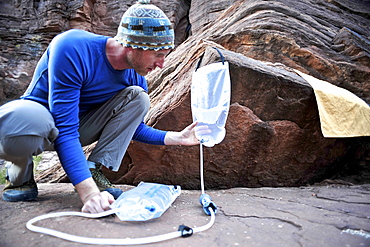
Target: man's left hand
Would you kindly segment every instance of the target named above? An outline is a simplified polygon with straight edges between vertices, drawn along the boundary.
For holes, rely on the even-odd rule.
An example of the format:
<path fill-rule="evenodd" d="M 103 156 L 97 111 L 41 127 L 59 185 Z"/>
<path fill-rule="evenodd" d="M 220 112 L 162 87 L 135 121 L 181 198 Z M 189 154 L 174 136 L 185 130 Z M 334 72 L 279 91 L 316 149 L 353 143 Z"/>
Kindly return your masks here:
<path fill-rule="evenodd" d="M 167 132 L 164 142 L 165 142 L 165 145 L 183 145 L 187 146 L 198 145 L 200 141 L 196 138 L 195 133 L 195 129 L 194 129 L 198 123 L 194 122 L 188 126 L 180 132 Z"/>

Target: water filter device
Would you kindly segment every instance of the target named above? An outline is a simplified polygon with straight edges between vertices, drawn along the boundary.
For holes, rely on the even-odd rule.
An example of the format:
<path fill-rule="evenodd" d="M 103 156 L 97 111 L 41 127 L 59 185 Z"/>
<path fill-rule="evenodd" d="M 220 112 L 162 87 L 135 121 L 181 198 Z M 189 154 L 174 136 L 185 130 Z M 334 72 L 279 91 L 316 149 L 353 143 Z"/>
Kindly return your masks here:
<path fill-rule="evenodd" d="M 205 225 L 199 227 L 191 228 L 184 225 L 180 225 L 177 231 L 155 236 L 138 238 L 122 238 L 118 239 L 112 238 L 95 238 L 78 236 L 47 228 L 34 225 L 35 223 L 44 219 L 67 216 L 76 216 L 88 218 L 101 218 L 115 213 L 119 219 L 123 221 L 146 221 L 160 217 L 171 205 L 174 200 L 181 194 L 181 188 L 177 186 L 141 182 L 138 186 L 123 193 L 111 206 L 112 209 L 104 212 L 95 214 L 76 212 L 61 212 L 51 213 L 39 216 L 32 219 L 27 222 L 26 227 L 32 231 L 53 236 L 70 241 L 79 243 L 99 245 L 135 245 L 153 243 L 168 240 L 179 237 L 188 237 L 195 233 L 204 231 L 210 228 L 215 223 L 215 212 L 210 208 L 211 217 L 210 221 Z"/>
<path fill-rule="evenodd" d="M 204 169 L 203 160 L 203 145 L 207 147 L 212 147 L 222 141 L 227 133 L 225 127 L 230 105 L 231 87 L 231 83 L 229 71 L 229 64 L 225 60 L 223 55 L 218 48 L 212 47 L 217 50 L 222 62 L 213 63 L 200 67 L 203 55 L 197 65 L 195 72 L 193 72 L 191 90 L 191 105 L 193 120 L 199 122 L 195 128 L 196 137 L 200 140 L 200 163 L 201 195 L 199 201 L 203 208 L 203 210 L 207 215 L 211 215 L 217 212 L 217 207 L 209 195 L 205 193 L 204 184 L 204 177 L 203 173 Z"/>

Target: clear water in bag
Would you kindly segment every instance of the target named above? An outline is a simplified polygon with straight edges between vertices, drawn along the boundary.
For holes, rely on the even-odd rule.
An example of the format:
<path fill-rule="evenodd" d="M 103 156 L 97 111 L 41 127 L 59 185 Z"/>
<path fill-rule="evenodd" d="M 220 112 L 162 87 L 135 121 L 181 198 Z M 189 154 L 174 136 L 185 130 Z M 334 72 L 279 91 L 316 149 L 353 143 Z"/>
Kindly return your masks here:
<path fill-rule="evenodd" d="M 226 134 L 225 126 L 229 110 L 231 89 L 228 62 L 220 62 L 207 65 L 196 70 L 193 74 L 191 92 L 191 104 L 193 119 L 193 121 L 198 121 L 198 125 L 195 129 L 196 136 L 206 147 L 212 147 L 216 144 L 220 143 L 224 138 Z M 205 133 L 201 127 L 206 125 L 211 132 L 212 133 Z"/>
<path fill-rule="evenodd" d="M 110 204 L 112 209 L 119 208 L 119 211 L 115 213 L 121 221 L 144 221 L 160 217 L 171 205 L 174 201 L 181 193 L 181 187 L 179 186 L 167 185 L 152 183 L 141 182 L 138 186 L 132 189 L 121 194 L 114 203 Z"/>

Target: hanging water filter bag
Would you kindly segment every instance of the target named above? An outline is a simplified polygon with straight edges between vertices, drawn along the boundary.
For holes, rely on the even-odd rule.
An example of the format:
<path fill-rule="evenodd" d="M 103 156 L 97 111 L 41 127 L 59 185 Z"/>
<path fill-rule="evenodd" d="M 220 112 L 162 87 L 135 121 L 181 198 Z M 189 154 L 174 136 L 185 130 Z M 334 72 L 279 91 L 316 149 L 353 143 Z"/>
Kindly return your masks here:
<path fill-rule="evenodd" d="M 195 130 L 196 137 L 201 141 L 204 146 L 211 147 L 220 143 L 224 138 L 226 133 L 225 126 L 228 114 L 230 103 L 230 95 L 231 87 L 230 83 L 229 66 L 228 62 L 223 61 L 221 62 L 213 63 L 196 69 L 193 73 L 192 77 L 191 94 L 191 106 L 193 118 L 193 121 L 198 121 L 198 124 Z M 204 132 L 204 125 L 206 125 L 211 132 L 208 131 Z M 218 51 L 221 56 L 223 55 Z"/>

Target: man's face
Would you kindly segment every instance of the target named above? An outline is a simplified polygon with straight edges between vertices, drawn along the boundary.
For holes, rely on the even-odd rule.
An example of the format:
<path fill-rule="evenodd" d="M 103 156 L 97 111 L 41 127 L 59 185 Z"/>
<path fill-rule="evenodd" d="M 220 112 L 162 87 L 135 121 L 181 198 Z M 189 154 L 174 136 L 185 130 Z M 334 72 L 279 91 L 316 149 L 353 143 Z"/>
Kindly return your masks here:
<path fill-rule="evenodd" d="M 157 51 L 151 50 L 135 49 L 131 49 L 127 56 L 127 61 L 128 65 L 132 68 L 139 74 L 143 76 L 145 76 L 146 75 L 157 67 L 162 68 L 166 57 L 170 51 L 170 49 L 166 49 Z"/>

